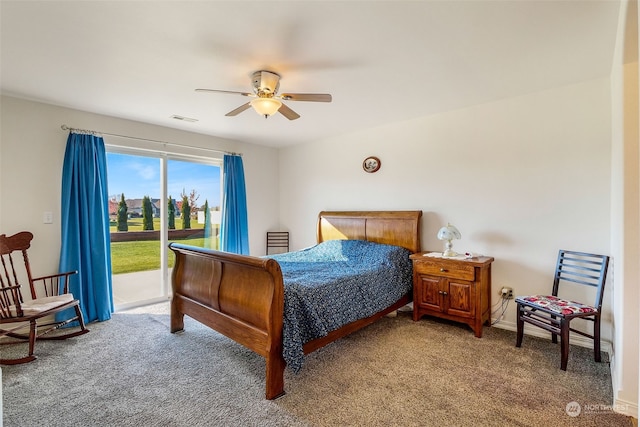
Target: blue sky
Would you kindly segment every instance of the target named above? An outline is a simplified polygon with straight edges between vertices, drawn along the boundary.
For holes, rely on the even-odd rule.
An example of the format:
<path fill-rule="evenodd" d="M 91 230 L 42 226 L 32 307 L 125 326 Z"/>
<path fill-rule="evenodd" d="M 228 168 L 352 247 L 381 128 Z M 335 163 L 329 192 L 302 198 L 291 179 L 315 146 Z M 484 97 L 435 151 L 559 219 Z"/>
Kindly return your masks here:
<path fill-rule="evenodd" d="M 108 188 L 110 197 L 115 196 L 119 198 L 121 193 L 124 193 L 126 199 L 143 198 L 146 194 L 152 198 L 160 198 L 160 159 L 156 158 L 114 153 L 107 153 Z M 204 205 L 206 199 L 211 207 L 220 205 L 220 167 L 185 161 L 168 160 L 168 195 L 179 200 L 183 191 L 188 195 L 193 188 L 200 196 L 197 201 L 198 206 Z"/>

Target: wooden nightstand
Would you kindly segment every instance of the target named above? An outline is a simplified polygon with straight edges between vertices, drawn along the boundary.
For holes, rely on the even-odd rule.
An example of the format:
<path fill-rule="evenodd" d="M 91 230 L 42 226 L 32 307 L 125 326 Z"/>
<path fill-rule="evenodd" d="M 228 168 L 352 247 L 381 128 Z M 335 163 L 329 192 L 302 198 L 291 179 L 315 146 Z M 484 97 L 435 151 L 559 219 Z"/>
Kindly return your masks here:
<path fill-rule="evenodd" d="M 480 257 L 467 259 L 449 258 L 426 256 L 427 251 L 409 256 L 413 263 L 413 320 L 417 321 L 424 315 L 428 315 L 468 324 L 473 330 L 476 337 L 481 338 L 483 324 L 491 325 L 491 264 L 495 259 L 491 257 Z"/>

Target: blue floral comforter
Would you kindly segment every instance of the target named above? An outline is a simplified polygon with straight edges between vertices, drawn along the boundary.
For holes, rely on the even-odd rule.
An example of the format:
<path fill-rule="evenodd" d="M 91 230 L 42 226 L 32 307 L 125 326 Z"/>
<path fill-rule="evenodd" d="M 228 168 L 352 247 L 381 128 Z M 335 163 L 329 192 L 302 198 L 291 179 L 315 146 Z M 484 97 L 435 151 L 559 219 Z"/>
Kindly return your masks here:
<path fill-rule="evenodd" d="M 303 362 L 303 344 L 313 339 L 325 336 L 330 332 L 350 322 L 370 316 L 393 304 L 412 289 L 412 267 L 409 257 L 410 251 L 400 247 L 359 240 L 333 240 L 299 251 L 269 256 L 279 262 L 283 274 L 284 286 L 284 307 L 283 352 L 286 363 L 295 372 L 299 371 Z"/>

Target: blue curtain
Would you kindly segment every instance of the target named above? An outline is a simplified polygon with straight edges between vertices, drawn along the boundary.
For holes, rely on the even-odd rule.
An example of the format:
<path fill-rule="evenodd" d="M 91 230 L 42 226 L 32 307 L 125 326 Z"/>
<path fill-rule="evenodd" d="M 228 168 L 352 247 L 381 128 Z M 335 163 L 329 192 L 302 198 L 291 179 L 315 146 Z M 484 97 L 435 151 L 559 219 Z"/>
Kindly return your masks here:
<path fill-rule="evenodd" d="M 86 322 L 109 320 L 113 311 L 113 303 L 111 273 L 110 235 L 109 226 L 106 156 L 103 137 L 71 132 L 68 137 L 64 161 L 62 178 L 61 251 L 59 267 L 61 271 L 78 270 L 79 274 L 72 276 L 70 290 L 79 302 Z"/>
<path fill-rule="evenodd" d="M 221 250 L 235 253 L 249 255 L 248 227 L 246 193 L 243 164 L 241 156 L 235 155 L 224 155 L 223 162 L 223 175 L 224 179 L 222 213 L 220 237 L 221 246 Z"/>

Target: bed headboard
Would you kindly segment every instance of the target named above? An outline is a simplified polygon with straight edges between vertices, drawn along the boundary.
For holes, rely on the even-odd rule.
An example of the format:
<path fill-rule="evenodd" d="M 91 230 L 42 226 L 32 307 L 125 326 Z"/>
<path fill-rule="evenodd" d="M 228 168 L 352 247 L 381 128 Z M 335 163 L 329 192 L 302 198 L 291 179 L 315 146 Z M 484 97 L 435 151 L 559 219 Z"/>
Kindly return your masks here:
<path fill-rule="evenodd" d="M 318 243 L 329 240 L 352 240 L 357 239 L 399 246 L 406 248 L 412 252 L 420 252 L 421 248 L 420 241 L 420 226 L 422 211 L 324 211 L 319 213 L 317 228 L 317 239 Z"/>

